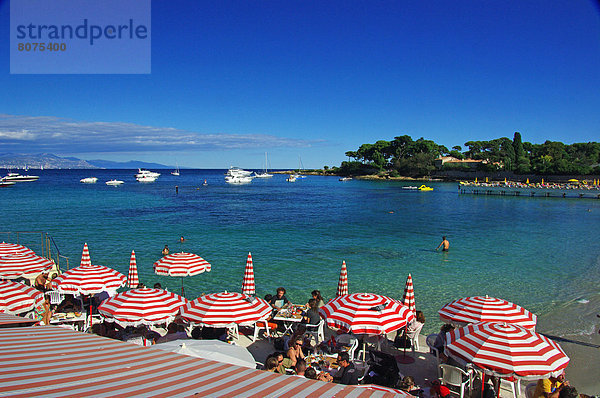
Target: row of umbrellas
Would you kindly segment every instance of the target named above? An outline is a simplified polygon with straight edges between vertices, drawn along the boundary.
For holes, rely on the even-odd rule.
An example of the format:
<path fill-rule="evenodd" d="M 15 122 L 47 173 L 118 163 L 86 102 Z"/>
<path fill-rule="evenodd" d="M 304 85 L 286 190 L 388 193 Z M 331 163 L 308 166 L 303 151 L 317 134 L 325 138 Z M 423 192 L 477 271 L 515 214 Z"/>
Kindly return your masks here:
<path fill-rule="evenodd" d="M 536 316 L 519 306 L 505 300 L 484 296 L 475 296 L 452 301 L 439 310 L 441 319 L 465 326 L 448 333 L 445 353 L 462 361 L 471 363 L 486 373 L 503 377 L 538 378 L 562 372 L 570 361 L 558 344 L 535 332 Z M 158 289 L 135 289 L 118 294 L 104 301 L 98 311 L 107 318 L 125 326 L 168 322 L 178 314 L 189 322 L 219 327 L 237 325 L 250 325 L 269 316 L 272 308 L 263 300 L 252 296 L 255 292 L 252 258 L 249 252 L 244 278 L 243 293 L 214 293 L 189 301 L 178 295 Z M 385 296 L 368 293 L 348 294 L 347 268 L 343 262 L 338 285 L 338 296 L 321 308 L 320 312 L 330 327 L 357 334 L 380 335 L 401 329 L 413 320 L 415 304 L 412 277 L 408 277 L 402 301 Z M 66 272 L 55 279 L 52 286 L 65 293 L 91 294 L 120 287 L 128 281 L 130 286 L 137 286 L 137 274 L 134 251 L 131 258 L 129 278 L 107 267 L 92 265 L 86 243 L 81 266 Z M 198 256 L 188 253 L 174 253 L 154 263 L 155 273 L 181 277 L 210 271 L 210 264 Z M 5 281 L 0 284 L 1 308 L 21 309 L 14 303 L 25 303 L 17 294 L 32 294 L 31 303 L 39 302 L 41 294 L 37 295 L 35 290 L 24 286 L 12 297 L 3 292 L 15 282 Z M 26 248 L 7 247 L 4 242 L 0 247 L 0 273 L 4 262 L 18 264 L 18 259 L 36 255 Z M 17 275 L 16 271 L 11 272 L 3 275 Z M 6 253 L 10 248 L 19 251 Z"/>

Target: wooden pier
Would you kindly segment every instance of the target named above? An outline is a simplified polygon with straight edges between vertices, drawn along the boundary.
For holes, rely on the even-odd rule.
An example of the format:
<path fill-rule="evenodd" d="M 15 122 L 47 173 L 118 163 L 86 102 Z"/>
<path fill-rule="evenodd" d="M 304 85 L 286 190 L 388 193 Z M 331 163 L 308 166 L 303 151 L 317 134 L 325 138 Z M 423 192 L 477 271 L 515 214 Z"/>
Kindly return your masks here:
<path fill-rule="evenodd" d="M 490 195 L 511 196 L 544 197 L 569 198 L 585 198 L 600 199 L 600 189 L 597 188 L 593 189 L 560 189 L 548 188 L 526 187 L 487 186 L 459 185 L 458 189 L 460 194 Z"/>

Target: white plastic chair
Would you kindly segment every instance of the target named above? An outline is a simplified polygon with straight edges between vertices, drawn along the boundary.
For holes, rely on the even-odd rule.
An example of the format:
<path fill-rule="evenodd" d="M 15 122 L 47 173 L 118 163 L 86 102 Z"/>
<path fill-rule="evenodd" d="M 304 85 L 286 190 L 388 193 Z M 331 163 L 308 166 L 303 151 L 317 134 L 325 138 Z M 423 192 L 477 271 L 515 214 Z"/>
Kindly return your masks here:
<path fill-rule="evenodd" d="M 355 368 L 359 373 L 360 371 L 360 375 L 358 378 L 358 383 L 361 384 L 366 376 L 369 372 L 370 367 L 368 363 L 365 361 L 357 360 L 353 360 L 352 363 L 354 364 Z"/>
<path fill-rule="evenodd" d="M 255 342 L 258 336 L 260 330 L 264 329 L 269 337 L 268 338 L 270 341 L 270 332 L 268 324 L 268 321 L 264 320 L 265 321 L 257 321 L 254 325 L 254 332 L 252 341 Z M 264 327 L 259 325 L 259 323 L 263 323 Z"/>
<path fill-rule="evenodd" d="M 433 333 L 435 334 L 431 334 L 426 337 L 426 343 L 427 345 L 431 350 L 434 356 L 436 357 L 437 363 L 438 378 L 441 377 L 441 372 L 439 367 L 440 363 L 439 351 L 434 345 L 438 335 L 438 334 Z"/>
<path fill-rule="evenodd" d="M 317 347 L 322 341 L 326 340 L 325 339 L 324 334 L 324 328 L 325 320 L 321 319 L 318 324 L 306 324 L 306 335 L 310 336 L 315 338 Z M 317 328 L 317 330 L 308 331 L 310 327 L 315 328 Z"/>
<path fill-rule="evenodd" d="M 49 296 L 51 305 L 57 305 L 61 303 L 64 299 L 64 295 L 58 291 L 52 290 L 53 291 L 48 291 L 47 293 Z"/>
<path fill-rule="evenodd" d="M 520 386 L 520 379 L 515 379 L 514 381 L 510 381 L 503 378 L 501 378 L 500 381 L 500 388 L 504 382 L 504 384 L 509 384 L 510 389 L 511 389 L 514 398 L 519 398 L 520 394 L 521 387 Z"/>
<path fill-rule="evenodd" d="M 441 380 L 442 383 L 448 385 L 458 387 L 460 388 L 460 393 L 459 398 L 465 398 L 465 388 L 470 386 L 471 377 L 471 373 L 467 372 L 460 368 L 446 364 L 442 364 L 438 366 L 440 367 L 442 373 Z M 450 390 L 455 393 L 457 392 Z"/>
<path fill-rule="evenodd" d="M 233 337 L 234 337 L 239 340 L 239 329 L 237 324 L 235 324 L 233 325 L 228 327 L 228 334 Z"/>

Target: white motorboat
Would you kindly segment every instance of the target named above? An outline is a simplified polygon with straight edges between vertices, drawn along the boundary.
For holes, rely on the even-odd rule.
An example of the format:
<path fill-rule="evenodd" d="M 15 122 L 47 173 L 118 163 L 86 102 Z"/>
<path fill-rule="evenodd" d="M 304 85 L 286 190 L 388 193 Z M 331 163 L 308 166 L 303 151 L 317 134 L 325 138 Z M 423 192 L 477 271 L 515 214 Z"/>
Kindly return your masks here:
<path fill-rule="evenodd" d="M 88 177 L 80 180 L 81 183 L 85 183 L 90 184 L 96 183 L 98 179 L 97 177 Z"/>
<path fill-rule="evenodd" d="M 252 176 L 238 176 L 228 175 L 225 177 L 225 181 L 230 184 L 246 184 L 251 183 L 254 177 Z"/>
<path fill-rule="evenodd" d="M 230 167 L 227 172 L 225 177 L 225 181 L 230 184 L 246 184 L 251 183 L 254 177 L 251 171 L 244 170 L 240 168 L 234 167 Z"/>
<path fill-rule="evenodd" d="M 15 185 L 16 183 L 12 181 L 3 181 L 1 178 L 0 180 L 0 187 L 7 187 Z"/>
<path fill-rule="evenodd" d="M 255 171 L 255 177 L 258 178 L 269 178 L 273 177 L 273 175 L 268 173 L 267 168 L 268 161 L 267 158 L 267 154 L 265 151 L 265 165 L 264 172 L 262 173 L 256 173 Z"/>
<path fill-rule="evenodd" d="M 350 177 L 343 177 L 338 179 L 340 180 L 338 181 L 348 181 L 353 179 Z"/>
<path fill-rule="evenodd" d="M 289 175 L 286 179 L 287 182 L 295 182 L 297 178 L 297 175 L 293 174 Z"/>
<path fill-rule="evenodd" d="M 15 173 L 9 172 L 6 176 L 2 178 L 2 181 L 21 182 L 30 182 L 35 181 L 39 179 L 39 176 L 27 175 L 21 175 L 17 173 Z"/>
<path fill-rule="evenodd" d="M 113 179 L 112 180 L 106 181 L 105 184 L 111 186 L 119 186 L 125 183 L 124 182 L 124 181 Z"/>
<path fill-rule="evenodd" d="M 418 187 L 414 186 L 403 186 L 402 189 L 409 190 L 418 190 Z"/>
<path fill-rule="evenodd" d="M 139 168 L 137 174 L 135 174 L 136 179 L 141 177 L 145 178 L 146 177 L 154 177 L 156 178 L 160 176 L 162 174 L 155 172 L 153 172 L 149 170 Z"/>
<path fill-rule="evenodd" d="M 157 177 L 149 175 L 143 175 L 145 176 L 136 177 L 136 179 L 138 182 L 147 183 L 154 182 L 157 178 Z"/>

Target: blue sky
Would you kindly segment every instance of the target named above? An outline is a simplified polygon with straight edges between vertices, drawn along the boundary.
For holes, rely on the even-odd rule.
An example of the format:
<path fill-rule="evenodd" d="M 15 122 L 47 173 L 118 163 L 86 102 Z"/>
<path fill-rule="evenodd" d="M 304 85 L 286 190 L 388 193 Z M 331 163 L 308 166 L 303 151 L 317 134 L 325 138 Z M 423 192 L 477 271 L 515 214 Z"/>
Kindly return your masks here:
<path fill-rule="evenodd" d="M 0 152 L 47 152 L 86 159 L 140 160 L 200 168 L 261 167 L 268 151 L 271 168 L 296 168 L 300 156 L 305 168 L 339 165 L 346 151 L 358 149 L 358 145 L 405 134 L 430 139 L 450 147 L 471 140 L 488 140 L 521 132 L 524 141 L 540 143 L 547 139 L 567 142 L 600 141 L 600 13 L 596 2 L 583 0 L 559 1 L 326 1 L 152 1 L 152 74 L 145 75 L 11 75 L 9 65 L 9 0 L 0 1 Z"/>

